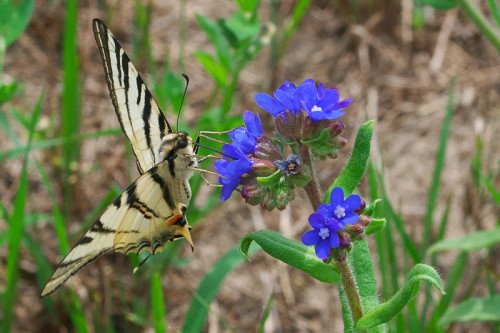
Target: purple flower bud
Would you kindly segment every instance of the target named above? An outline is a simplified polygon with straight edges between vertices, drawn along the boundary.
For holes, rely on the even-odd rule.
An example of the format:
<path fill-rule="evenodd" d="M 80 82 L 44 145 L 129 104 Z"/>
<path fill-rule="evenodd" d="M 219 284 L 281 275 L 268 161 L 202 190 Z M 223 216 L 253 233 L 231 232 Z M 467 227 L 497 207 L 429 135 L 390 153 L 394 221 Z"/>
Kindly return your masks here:
<path fill-rule="evenodd" d="M 355 213 L 359 215 L 364 212 L 364 211 L 366 207 L 366 202 L 363 200 L 361 200 L 361 202 L 360 206 L 356 211 L 355 209 Z"/>
<path fill-rule="evenodd" d="M 274 173 L 277 169 L 276 167 L 271 161 L 262 159 L 252 158 L 252 166 L 251 168 L 255 176 L 260 177 L 264 177 L 269 176 Z"/>
<path fill-rule="evenodd" d="M 371 218 L 365 215 L 360 215 L 359 219 L 357 223 L 358 223 L 364 227 L 367 227 L 371 222 Z"/>

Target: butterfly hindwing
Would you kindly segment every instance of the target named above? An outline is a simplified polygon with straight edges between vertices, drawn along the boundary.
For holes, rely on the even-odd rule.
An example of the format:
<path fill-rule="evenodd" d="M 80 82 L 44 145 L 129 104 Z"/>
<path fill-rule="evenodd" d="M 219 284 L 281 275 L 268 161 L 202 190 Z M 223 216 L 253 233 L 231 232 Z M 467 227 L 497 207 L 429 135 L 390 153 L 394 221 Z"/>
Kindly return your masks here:
<path fill-rule="evenodd" d="M 115 110 L 123 130 L 131 143 L 137 162 L 137 166 L 141 174 L 160 162 L 158 148 L 163 137 L 172 130 L 168 122 L 139 74 L 118 41 L 101 20 L 94 18 L 93 23 L 94 34 L 103 62 L 106 79 Z"/>
<path fill-rule="evenodd" d="M 78 271 L 104 253 L 112 249 L 127 254 L 131 252 L 139 253 L 146 250 L 154 254 L 162 251 L 164 242 L 175 240 L 182 235 L 192 244 L 187 223 L 183 216 L 187 205 L 180 203 L 176 204 L 175 196 L 168 192 L 169 184 L 173 180 L 163 177 L 168 174 L 165 165 L 159 165 L 152 168 L 142 175 L 117 198 L 93 224 L 90 228 L 62 261 L 47 283 L 41 294 L 42 297 L 51 293 Z"/>

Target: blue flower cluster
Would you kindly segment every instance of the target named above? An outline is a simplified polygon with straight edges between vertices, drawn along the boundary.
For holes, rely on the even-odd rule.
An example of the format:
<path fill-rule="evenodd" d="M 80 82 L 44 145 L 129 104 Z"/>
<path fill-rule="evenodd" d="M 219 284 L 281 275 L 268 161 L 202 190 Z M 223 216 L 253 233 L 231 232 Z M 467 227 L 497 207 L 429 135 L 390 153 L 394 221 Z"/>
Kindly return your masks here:
<path fill-rule="evenodd" d="M 222 184 L 221 201 L 226 201 L 231 195 L 231 194 L 241 182 L 241 176 L 251 171 L 253 162 L 246 155 L 251 154 L 255 151 L 257 144 L 257 140 L 263 133 L 262 124 L 259 116 L 249 111 L 245 111 L 243 118 L 246 127 L 240 127 L 229 133 L 230 138 L 234 141 L 230 144 L 224 145 L 222 149 L 224 154 L 223 159 L 215 162 L 214 167 L 219 176 L 218 182 Z"/>
<path fill-rule="evenodd" d="M 257 140 L 263 133 L 262 124 L 259 116 L 249 111 L 245 111 L 243 115 L 243 120 L 246 127 L 239 127 L 229 133 L 230 138 L 234 141 L 230 144 L 241 149 L 244 154 L 252 154 L 255 150 L 257 144 Z"/>
<path fill-rule="evenodd" d="M 338 248 L 340 244 L 339 231 L 345 229 L 346 225 L 351 225 L 355 223 L 359 220 L 359 215 L 354 212 L 361 207 L 362 202 L 360 196 L 354 194 L 344 200 L 344 193 L 341 187 L 335 187 L 330 194 L 330 204 L 324 204 L 320 205 L 317 211 L 309 216 L 309 223 L 313 229 L 306 232 L 301 239 L 304 244 L 308 246 L 315 245 L 315 252 L 319 259 L 327 259 L 332 249 Z"/>
<path fill-rule="evenodd" d="M 263 109 L 271 114 L 276 118 L 281 115 L 284 115 L 287 109 L 293 114 L 297 114 L 304 110 L 313 122 L 324 120 L 332 120 L 341 117 L 345 112 L 343 109 L 349 106 L 354 101 L 351 98 L 340 101 L 340 97 L 337 89 L 331 88 L 325 88 L 321 82 L 317 87 L 313 79 L 306 79 L 297 87 L 292 83 L 287 81 L 274 92 L 274 98 L 264 93 L 260 93 L 256 94 L 255 99 L 256 103 Z"/>

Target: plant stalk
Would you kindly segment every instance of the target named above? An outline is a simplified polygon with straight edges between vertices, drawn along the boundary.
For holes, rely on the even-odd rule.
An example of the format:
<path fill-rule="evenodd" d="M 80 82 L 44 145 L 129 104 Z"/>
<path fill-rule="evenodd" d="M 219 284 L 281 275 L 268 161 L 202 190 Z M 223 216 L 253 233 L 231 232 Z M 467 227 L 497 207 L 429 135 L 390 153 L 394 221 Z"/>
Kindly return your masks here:
<path fill-rule="evenodd" d="M 336 259 L 336 265 L 341 274 L 341 281 L 345 294 L 347 298 L 353 319 L 355 324 L 363 315 L 363 310 L 361 305 L 360 298 L 354 277 L 345 257 L 341 259 Z"/>
<path fill-rule="evenodd" d="M 313 164 L 310 151 L 306 145 L 299 144 L 299 152 L 303 163 L 309 167 L 311 174 L 311 181 L 304 186 L 304 189 L 310 202 L 312 206 L 314 211 L 316 211 L 322 202 L 321 190 L 317 174 Z"/>

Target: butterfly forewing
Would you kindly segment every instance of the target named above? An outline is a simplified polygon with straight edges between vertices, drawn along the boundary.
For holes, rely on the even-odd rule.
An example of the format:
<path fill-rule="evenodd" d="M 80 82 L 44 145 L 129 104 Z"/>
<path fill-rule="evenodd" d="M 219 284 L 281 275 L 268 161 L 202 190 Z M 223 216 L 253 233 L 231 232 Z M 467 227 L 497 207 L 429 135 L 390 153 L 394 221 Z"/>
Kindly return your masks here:
<path fill-rule="evenodd" d="M 136 158 L 139 172 L 143 173 L 160 162 L 158 148 L 164 135 L 173 131 L 141 77 L 115 37 L 101 20 L 94 18 L 93 23 L 94 34 L 103 62 L 106 79 L 115 110 L 123 130 L 130 141 Z"/>

